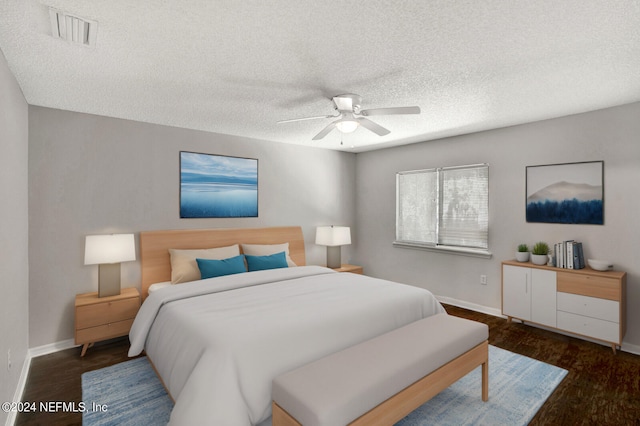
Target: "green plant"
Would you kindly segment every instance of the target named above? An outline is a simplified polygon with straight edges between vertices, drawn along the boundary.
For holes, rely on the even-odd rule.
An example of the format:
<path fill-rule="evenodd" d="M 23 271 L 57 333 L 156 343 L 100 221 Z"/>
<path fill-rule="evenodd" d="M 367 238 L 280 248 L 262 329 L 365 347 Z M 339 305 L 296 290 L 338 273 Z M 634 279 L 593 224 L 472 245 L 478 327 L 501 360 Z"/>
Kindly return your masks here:
<path fill-rule="evenodd" d="M 528 252 L 529 250 L 527 244 L 519 244 L 517 250 L 519 252 Z"/>
<path fill-rule="evenodd" d="M 533 254 L 538 255 L 547 255 L 549 252 L 549 247 L 547 243 L 543 242 L 537 242 L 534 246 L 532 252 Z"/>

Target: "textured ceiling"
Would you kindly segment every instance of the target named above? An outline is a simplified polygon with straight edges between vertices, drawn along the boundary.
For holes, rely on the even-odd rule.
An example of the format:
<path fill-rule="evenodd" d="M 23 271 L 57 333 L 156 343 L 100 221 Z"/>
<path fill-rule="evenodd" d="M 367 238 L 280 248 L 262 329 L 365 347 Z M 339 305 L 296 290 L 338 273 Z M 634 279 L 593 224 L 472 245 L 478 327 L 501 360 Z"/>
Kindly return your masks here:
<path fill-rule="evenodd" d="M 341 0 L 240 1 L 184 0 L 180 1 L 6 0 L 0 1 L 0 46 L 29 104 L 260 139 L 357 152 L 507 126 L 640 101 L 640 1 L 570 0 L 497 1 L 493 0 L 429 0 L 355 1 Z M 422 109 L 421 115 L 371 117 L 392 132 L 382 138 L 362 128 L 343 136 L 335 130 L 319 142 L 310 139 L 330 122 L 329 118 L 276 125 L 277 120 L 334 113 L 330 97 L 344 92 L 362 95 L 364 109 L 416 105 Z M 48 6 L 99 22 L 95 48 L 74 46 L 51 36 Z"/>

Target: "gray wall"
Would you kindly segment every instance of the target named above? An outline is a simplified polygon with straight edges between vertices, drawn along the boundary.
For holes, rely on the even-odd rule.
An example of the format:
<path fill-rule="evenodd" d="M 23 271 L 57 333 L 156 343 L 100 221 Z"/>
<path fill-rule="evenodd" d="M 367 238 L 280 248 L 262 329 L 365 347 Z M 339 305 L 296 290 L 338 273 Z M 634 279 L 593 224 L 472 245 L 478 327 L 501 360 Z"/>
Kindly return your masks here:
<path fill-rule="evenodd" d="M 640 204 L 638 185 L 640 181 L 640 103 L 594 112 L 407 146 L 358 154 L 356 179 L 358 248 L 354 260 L 364 266 L 366 273 L 426 288 L 438 295 L 464 302 L 468 306 L 496 311 L 501 309 L 500 260 L 513 258 L 518 242 L 531 244 L 541 240 L 552 244 L 567 239 L 583 241 L 587 257 L 614 261 L 616 269 L 628 272 L 627 329 L 625 344 L 634 346 L 631 350 L 640 351 L 640 310 L 634 308 L 640 305 L 640 264 L 637 259 L 640 248 L 640 228 L 637 223 Z M 444 166 L 484 163 L 490 163 L 490 223 L 489 245 L 494 257 L 488 260 L 426 251 L 392 247 L 395 234 L 395 173 L 399 171 Z M 605 226 L 526 223 L 525 218 L 525 166 L 596 160 L 605 160 Z M 488 275 L 488 286 L 480 285 L 480 274 Z"/>
<path fill-rule="evenodd" d="M 305 236 L 308 264 L 325 264 L 325 249 L 314 244 L 316 225 L 339 224 L 353 226 L 355 222 L 355 154 L 241 138 L 31 106 L 29 110 L 29 218 L 30 234 L 29 346 L 35 347 L 73 338 L 73 307 L 75 294 L 97 290 L 97 266 L 83 266 L 85 234 L 130 232 L 137 233 L 143 230 L 183 228 L 248 227 L 287 225 L 301 225 Z M 259 159 L 259 217 L 236 219 L 179 219 L 179 154 L 180 150 L 255 158 Z M 122 263 L 123 286 L 140 286 L 140 262 Z M 349 248 L 344 251 L 343 260 L 349 260 Z"/>
<path fill-rule="evenodd" d="M 2 205 L 0 209 L 0 314 L 0 402 L 13 400 L 28 347 L 28 298 L 29 278 L 28 255 L 28 107 L 20 88 L 8 67 L 4 55 L 0 51 L 0 198 Z M 8 369 L 7 352 L 11 350 L 12 368 Z M 6 421 L 7 413 L 0 411 L 0 425 Z"/>
<path fill-rule="evenodd" d="M 309 264 L 324 264 L 325 250 L 313 244 L 315 225 L 341 224 L 354 226 L 353 245 L 345 249 L 343 259 L 364 265 L 368 274 L 428 288 L 438 295 L 498 311 L 500 307 L 500 260 L 511 258 L 519 242 L 556 241 L 571 238 L 584 241 L 587 257 L 611 259 L 617 268 L 628 272 L 628 331 L 624 342 L 640 348 L 640 312 L 632 308 L 640 302 L 640 269 L 636 261 L 640 232 L 634 220 L 640 204 L 635 186 L 640 179 L 640 120 L 640 103 L 595 112 L 358 155 L 228 136 L 30 106 L 29 111 L 29 347 L 34 347 L 73 338 L 73 302 L 75 294 L 97 290 L 97 266 L 83 266 L 84 235 L 96 233 L 127 232 L 156 229 L 302 224 L 306 239 Z M 395 217 L 395 171 L 479 162 L 490 163 L 490 248 L 495 256 L 489 260 L 392 247 Z M 253 219 L 178 219 L 178 152 L 182 150 L 258 158 L 260 163 L 260 217 Z M 605 226 L 527 224 L 524 218 L 524 166 L 590 160 L 605 160 Z M 139 262 L 123 263 L 123 286 L 139 286 Z M 10 168 L 27 173 L 21 161 L 11 161 Z M 479 274 L 488 275 L 488 286 L 479 285 Z"/>

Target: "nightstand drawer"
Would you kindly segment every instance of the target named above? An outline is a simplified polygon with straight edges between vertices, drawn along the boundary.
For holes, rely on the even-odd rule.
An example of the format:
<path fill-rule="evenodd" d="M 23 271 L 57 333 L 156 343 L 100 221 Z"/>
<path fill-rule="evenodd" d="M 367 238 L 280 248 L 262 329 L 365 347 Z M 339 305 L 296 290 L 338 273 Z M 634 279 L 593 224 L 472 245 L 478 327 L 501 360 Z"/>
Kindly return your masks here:
<path fill-rule="evenodd" d="M 128 334 L 133 323 L 134 319 L 127 319 L 129 320 L 120 321 L 89 328 L 79 329 L 76 332 L 76 344 L 81 344 L 99 341 L 117 337 L 123 336 Z"/>
<path fill-rule="evenodd" d="M 136 315 L 139 308 L 139 297 L 94 304 L 76 307 L 76 329 L 83 329 L 102 325 L 128 319 L 133 319 Z"/>
<path fill-rule="evenodd" d="M 140 295 L 137 288 L 125 288 L 117 295 L 100 298 L 97 292 L 78 294 L 75 300 L 75 343 L 83 345 L 80 357 L 84 356 L 89 346 L 98 341 L 124 336 L 128 334 L 140 306 Z"/>

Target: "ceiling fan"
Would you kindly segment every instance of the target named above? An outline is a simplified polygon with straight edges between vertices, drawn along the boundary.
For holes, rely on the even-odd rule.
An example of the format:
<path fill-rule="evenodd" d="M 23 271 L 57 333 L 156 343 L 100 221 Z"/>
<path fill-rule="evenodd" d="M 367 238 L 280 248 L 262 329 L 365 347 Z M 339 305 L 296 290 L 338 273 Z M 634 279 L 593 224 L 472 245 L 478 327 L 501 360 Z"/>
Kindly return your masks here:
<path fill-rule="evenodd" d="M 278 124 L 299 121 L 328 118 L 339 118 L 328 125 L 315 136 L 311 139 L 316 140 L 322 139 L 335 128 L 344 133 L 349 133 L 354 131 L 360 126 L 365 128 L 380 136 L 388 135 L 390 131 L 365 117 L 379 115 L 419 114 L 421 109 L 417 106 L 380 108 L 363 110 L 360 104 L 362 99 L 359 95 L 351 94 L 342 94 L 332 98 L 335 108 L 338 114 L 308 117 L 278 121 Z"/>

